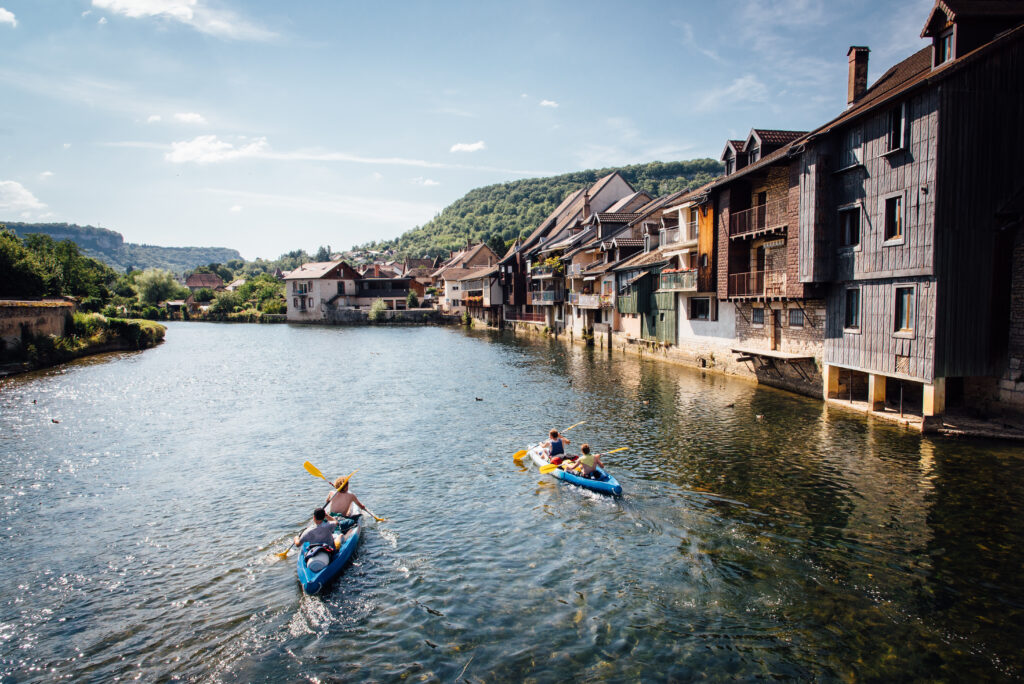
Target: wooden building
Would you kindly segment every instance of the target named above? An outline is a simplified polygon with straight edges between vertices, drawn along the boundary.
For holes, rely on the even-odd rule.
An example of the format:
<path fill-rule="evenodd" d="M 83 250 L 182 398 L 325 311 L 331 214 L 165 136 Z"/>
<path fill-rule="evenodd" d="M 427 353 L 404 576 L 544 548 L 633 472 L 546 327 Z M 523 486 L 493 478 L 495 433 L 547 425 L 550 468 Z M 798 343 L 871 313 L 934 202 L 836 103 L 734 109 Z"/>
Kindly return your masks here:
<path fill-rule="evenodd" d="M 825 286 L 827 306 L 823 380 L 825 396 L 861 399 L 876 409 L 894 405 L 929 417 L 944 412 L 947 401 L 962 402 L 967 397 L 996 401 L 1008 363 L 1011 262 L 1014 234 L 1004 230 L 1000 210 L 1024 189 L 1020 152 L 1024 151 L 1024 4 L 1011 2 L 970 3 L 938 0 L 921 35 L 934 43 L 891 68 L 868 89 L 867 83 L 868 48 L 849 48 L 848 110 L 795 145 L 800 212 L 800 253 L 798 279 L 801 287 Z"/>

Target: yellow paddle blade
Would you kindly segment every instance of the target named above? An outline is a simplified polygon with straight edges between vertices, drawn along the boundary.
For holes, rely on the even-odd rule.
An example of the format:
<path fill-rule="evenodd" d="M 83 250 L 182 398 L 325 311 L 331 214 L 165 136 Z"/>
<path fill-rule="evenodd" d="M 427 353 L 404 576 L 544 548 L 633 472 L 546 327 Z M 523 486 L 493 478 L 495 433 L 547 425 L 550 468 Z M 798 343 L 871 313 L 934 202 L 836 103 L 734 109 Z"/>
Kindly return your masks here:
<path fill-rule="evenodd" d="M 291 548 L 292 547 L 287 547 L 284 551 L 276 553 L 275 554 L 277 557 L 282 559 L 286 558 L 288 553 Z"/>
<path fill-rule="evenodd" d="M 569 427 L 562 431 L 563 433 L 576 427 L 580 425 L 584 425 L 587 421 L 581 421 Z"/>
<path fill-rule="evenodd" d="M 528 453 L 527 450 L 522 450 L 515 452 L 513 455 L 514 460 L 518 461 L 520 460 Z"/>
<path fill-rule="evenodd" d="M 544 465 L 540 467 L 539 472 L 543 474 L 551 473 L 559 468 L 558 464 L 553 464 L 549 463 Z"/>
<path fill-rule="evenodd" d="M 629 449 L 628 445 L 627 447 L 622 447 L 611 450 L 605 453 L 609 454 L 614 453 L 621 451 L 627 450 Z"/>
<path fill-rule="evenodd" d="M 312 475 L 319 478 L 326 479 L 320 471 L 310 462 L 306 461 L 303 465 L 306 470 Z"/>

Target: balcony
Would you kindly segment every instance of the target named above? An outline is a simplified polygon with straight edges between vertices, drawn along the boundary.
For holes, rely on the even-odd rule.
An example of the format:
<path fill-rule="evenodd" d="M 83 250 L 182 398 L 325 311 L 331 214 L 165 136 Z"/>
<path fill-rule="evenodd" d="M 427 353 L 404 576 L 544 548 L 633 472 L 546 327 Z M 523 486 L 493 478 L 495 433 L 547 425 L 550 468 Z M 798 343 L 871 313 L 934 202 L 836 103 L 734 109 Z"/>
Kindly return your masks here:
<path fill-rule="evenodd" d="M 467 295 L 463 297 L 463 301 L 466 306 L 483 306 L 483 295 Z"/>
<path fill-rule="evenodd" d="M 542 313 L 510 313 L 505 316 L 505 321 L 513 321 L 537 323 L 546 323 L 546 316 Z"/>
<path fill-rule="evenodd" d="M 677 227 L 660 232 L 663 240 L 661 247 L 662 246 L 678 243 L 680 240 L 680 231 Z"/>
<path fill-rule="evenodd" d="M 548 291 L 532 291 L 527 293 L 527 305 L 551 305 L 564 301 L 564 293 L 560 290 L 550 290 Z"/>
<path fill-rule="evenodd" d="M 774 270 L 772 271 L 756 271 L 729 275 L 728 297 L 780 297 L 785 296 L 786 284 L 786 270 Z"/>
<path fill-rule="evenodd" d="M 569 277 L 579 277 L 582 273 L 586 266 L 586 265 L 579 263 L 575 264 L 570 264 L 567 269 L 566 274 Z"/>
<path fill-rule="evenodd" d="M 600 308 L 600 296 L 592 294 L 581 294 L 579 297 L 579 307 L 585 309 L 596 309 Z"/>
<path fill-rule="evenodd" d="M 552 278 L 557 276 L 561 276 L 564 269 L 560 266 L 540 266 L 531 268 L 530 275 L 533 278 Z"/>
<path fill-rule="evenodd" d="M 578 305 L 579 303 L 580 293 L 576 292 L 570 292 L 568 295 L 568 303 L 572 305 Z"/>
<path fill-rule="evenodd" d="M 782 199 L 741 211 L 731 213 L 729 224 L 729 238 L 767 232 L 785 227 L 788 219 L 788 203 L 787 199 Z"/>
<path fill-rule="evenodd" d="M 613 308 L 614 304 L 614 297 L 610 294 L 605 295 L 600 295 L 599 300 L 600 308 L 605 309 L 609 309 Z"/>
<path fill-rule="evenodd" d="M 693 241 L 698 239 L 699 235 L 699 228 L 697 219 L 694 219 L 687 224 L 686 229 L 686 234 L 685 241 Z"/>
<path fill-rule="evenodd" d="M 695 270 L 689 270 L 687 271 L 663 272 L 660 275 L 659 289 L 670 291 L 696 291 L 696 287 L 697 274 Z"/>

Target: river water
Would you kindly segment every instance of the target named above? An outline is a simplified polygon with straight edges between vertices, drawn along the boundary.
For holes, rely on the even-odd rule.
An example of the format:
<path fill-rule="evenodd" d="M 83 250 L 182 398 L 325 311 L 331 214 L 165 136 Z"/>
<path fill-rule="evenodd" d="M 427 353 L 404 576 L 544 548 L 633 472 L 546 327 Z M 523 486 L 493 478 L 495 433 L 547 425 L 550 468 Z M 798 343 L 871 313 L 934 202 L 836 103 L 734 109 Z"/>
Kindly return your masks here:
<path fill-rule="evenodd" d="M 4 681 L 159 679 L 246 681 L 565 681 L 788 679 L 860 680 L 867 679 L 1011 680 L 1024 677 L 1024 458 L 1019 447 L 1002 443 L 929 439 L 811 400 L 724 377 L 550 341 L 441 328 L 339 328 L 171 323 L 165 343 L 152 350 L 87 359 L 62 368 L 0 381 L 0 677 Z M 307 459 L 331 478 L 358 469 L 351 488 L 385 522 L 368 524 L 355 562 L 323 597 L 302 595 L 292 559 L 276 559 L 327 489 L 301 467 Z M 629 446 L 604 460 L 626 491 L 621 501 L 590 494 L 513 461 L 511 454 L 547 432 L 587 420 L 567 435 L 603 451 Z"/>

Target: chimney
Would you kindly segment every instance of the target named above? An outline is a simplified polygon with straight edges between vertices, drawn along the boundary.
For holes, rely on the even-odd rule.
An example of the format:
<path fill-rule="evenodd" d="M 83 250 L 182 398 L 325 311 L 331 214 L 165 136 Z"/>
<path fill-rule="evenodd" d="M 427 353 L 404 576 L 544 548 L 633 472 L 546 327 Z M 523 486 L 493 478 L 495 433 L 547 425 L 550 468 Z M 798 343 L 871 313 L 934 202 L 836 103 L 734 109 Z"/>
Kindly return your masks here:
<path fill-rule="evenodd" d="M 849 63 L 848 86 L 848 106 L 852 105 L 862 97 L 867 89 L 869 48 L 864 46 L 850 46 L 848 53 Z"/>
<path fill-rule="evenodd" d="M 586 191 L 584 196 L 583 217 L 584 219 L 589 218 L 591 213 L 590 204 L 589 190 Z"/>

